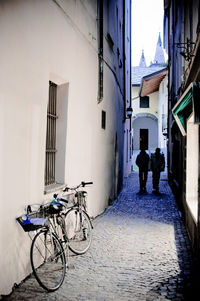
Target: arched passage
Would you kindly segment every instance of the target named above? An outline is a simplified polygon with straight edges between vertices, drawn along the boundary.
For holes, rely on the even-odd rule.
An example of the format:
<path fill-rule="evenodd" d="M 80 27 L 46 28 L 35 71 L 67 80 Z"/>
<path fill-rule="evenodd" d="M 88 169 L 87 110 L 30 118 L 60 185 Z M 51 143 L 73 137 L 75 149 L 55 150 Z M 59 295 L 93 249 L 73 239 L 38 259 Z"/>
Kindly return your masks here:
<path fill-rule="evenodd" d="M 142 113 L 135 115 L 133 119 L 133 149 L 138 151 L 141 147 L 141 145 L 145 146 L 145 149 L 150 149 L 148 150 L 155 149 L 158 145 L 158 121 L 157 117 L 152 114 L 146 113 L 147 114 Z"/>

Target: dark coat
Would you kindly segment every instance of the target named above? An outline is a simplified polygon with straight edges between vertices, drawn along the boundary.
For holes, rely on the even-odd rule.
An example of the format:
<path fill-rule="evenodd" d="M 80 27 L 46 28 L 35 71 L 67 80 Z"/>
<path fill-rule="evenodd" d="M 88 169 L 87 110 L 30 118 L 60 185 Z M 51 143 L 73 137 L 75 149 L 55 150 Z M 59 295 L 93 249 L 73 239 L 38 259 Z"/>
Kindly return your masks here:
<path fill-rule="evenodd" d="M 157 173 L 161 173 L 159 172 L 164 171 L 165 167 L 165 161 L 164 154 L 158 154 L 160 155 L 152 154 L 151 159 L 151 168 L 152 172 Z"/>
<path fill-rule="evenodd" d="M 149 156 L 145 151 L 141 151 L 139 155 L 138 155 L 136 159 L 136 163 L 140 170 L 143 171 L 148 171 Z"/>

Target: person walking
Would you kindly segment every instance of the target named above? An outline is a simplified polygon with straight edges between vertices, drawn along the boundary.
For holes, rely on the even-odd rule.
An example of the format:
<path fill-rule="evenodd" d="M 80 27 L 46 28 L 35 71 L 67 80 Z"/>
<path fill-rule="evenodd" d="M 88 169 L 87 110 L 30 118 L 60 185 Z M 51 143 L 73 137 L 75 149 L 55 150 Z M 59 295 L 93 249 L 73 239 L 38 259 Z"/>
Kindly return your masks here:
<path fill-rule="evenodd" d="M 136 159 L 136 163 L 139 168 L 139 175 L 140 189 L 140 193 L 142 193 L 146 192 L 146 185 L 148 174 L 149 156 L 146 152 L 145 149 L 141 149 L 141 150 Z"/>
<path fill-rule="evenodd" d="M 159 189 L 160 173 L 162 171 L 164 171 L 165 167 L 165 161 L 164 154 L 161 154 L 160 152 L 160 148 L 156 148 L 156 149 L 155 153 L 151 155 L 151 166 L 152 174 L 153 188 L 153 192 L 155 193 L 159 193 Z"/>

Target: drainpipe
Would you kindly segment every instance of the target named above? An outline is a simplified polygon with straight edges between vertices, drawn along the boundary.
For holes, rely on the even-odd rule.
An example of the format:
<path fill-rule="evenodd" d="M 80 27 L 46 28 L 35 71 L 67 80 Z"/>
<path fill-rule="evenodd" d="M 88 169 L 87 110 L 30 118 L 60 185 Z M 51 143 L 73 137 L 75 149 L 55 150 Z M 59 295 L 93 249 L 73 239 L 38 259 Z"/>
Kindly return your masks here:
<path fill-rule="evenodd" d="M 103 99 L 103 29 L 104 31 L 103 24 L 103 0 L 99 0 L 98 3 L 98 42 L 98 65 L 99 63 L 98 70 L 98 102 L 100 103 Z"/>
<path fill-rule="evenodd" d="M 126 34 L 125 28 L 125 24 L 126 20 L 125 15 L 126 17 L 125 12 L 125 0 L 123 0 L 123 71 L 124 83 L 123 88 L 124 92 L 123 90 L 124 98 L 124 122 L 126 122 L 126 60 L 125 49 L 126 51 L 125 44 L 125 39 L 126 41 L 125 32 Z"/>
<path fill-rule="evenodd" d="M 130 12 L 130 21 L 129 19 L 130 25 L 130 107 L 132 107 L 132 17 L 131 19 L 132 11 L 132 1 L 130 0 L 130 6 L 129 4 Z M 132 118 L 130 118 L 130 132 L 132 129 Z M 131 149 L 132 151 L 132 148 Z"/>

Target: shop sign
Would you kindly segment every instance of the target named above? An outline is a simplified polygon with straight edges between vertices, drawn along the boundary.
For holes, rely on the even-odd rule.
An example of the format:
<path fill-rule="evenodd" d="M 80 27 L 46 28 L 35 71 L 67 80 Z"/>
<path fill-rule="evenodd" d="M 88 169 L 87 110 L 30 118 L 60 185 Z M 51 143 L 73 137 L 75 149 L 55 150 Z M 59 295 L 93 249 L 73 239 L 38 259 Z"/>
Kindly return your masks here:
<path fill-rule="evenodd" d="M 190 85 L 173 108 L 172 113 L 183 136 L 185 136 L 187 132 L 187 120 L 193 112 L 194 114 L 194 123 L 200 124 L 200 83 L 194 83 L 194 82 L 190 84 Z"/>

